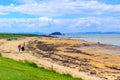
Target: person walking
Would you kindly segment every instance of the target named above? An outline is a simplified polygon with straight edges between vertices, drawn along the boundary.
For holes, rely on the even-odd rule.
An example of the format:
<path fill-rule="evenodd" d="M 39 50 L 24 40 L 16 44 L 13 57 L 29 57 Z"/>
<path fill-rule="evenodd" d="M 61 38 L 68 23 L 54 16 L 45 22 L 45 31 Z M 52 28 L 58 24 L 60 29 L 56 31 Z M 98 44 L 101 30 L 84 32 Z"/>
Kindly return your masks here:
<path fill-rule="evenodd" d="M 21 44 L 19 44 L 18 47 L 18 51 L 20 54 L 21 48 Z"/>
<path fill-rule="evenodd" d="M 26 50 L 25 49 L 25 42 L 24 42 L 21 48 L 22 51 Z"/>
<path fill-rule="evenodd" d="M 24 46 L 22 46 L 21 49 L 23 52 L 25 50 Z"/>

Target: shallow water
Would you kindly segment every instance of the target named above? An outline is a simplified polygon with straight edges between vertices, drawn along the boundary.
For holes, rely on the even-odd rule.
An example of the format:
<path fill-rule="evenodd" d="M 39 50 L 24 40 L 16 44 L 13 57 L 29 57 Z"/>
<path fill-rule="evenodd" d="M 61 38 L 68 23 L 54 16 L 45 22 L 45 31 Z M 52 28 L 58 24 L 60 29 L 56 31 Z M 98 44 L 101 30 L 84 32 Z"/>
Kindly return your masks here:
<path fill-rule="evenodd" d="M 91 42 L 99 42 L 104 44 L 108 44 L 120 46 L 120 34 L 68 34 L 70 35 L 65 35 L 59 36 L 57 37 L 64 38 L 75 39 L 79 40 L 83 40 Z"/>

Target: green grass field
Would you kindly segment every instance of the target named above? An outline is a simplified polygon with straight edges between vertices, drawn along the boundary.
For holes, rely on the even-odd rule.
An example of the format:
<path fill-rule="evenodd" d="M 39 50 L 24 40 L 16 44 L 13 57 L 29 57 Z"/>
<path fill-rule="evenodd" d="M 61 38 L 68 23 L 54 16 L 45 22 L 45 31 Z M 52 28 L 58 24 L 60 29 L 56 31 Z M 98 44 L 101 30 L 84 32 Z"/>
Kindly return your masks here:
<path fill-rule="evenodd" d="M 24 37 L 22 35 L 10 34 L 0 34 L 0 39 L 4 39 L 15 38 Z"/>
<path fill-rule="evenodd" d="M 37 67 L 36 64 L 27 62 L 23 62 L 15 61 L 14 60 L 2 57 L 0 57 L 0 80 L 83 80 L 79 78 L 74 78 L 69 75 L 62 74 L 56 73 L 55 71 L 45 70 L 47 69 Z"/>
<path fill-rule="evenodd" d="M 0 39 L 1 39 L 14 40 L 15 39 L 28 36 L 37 36 L 39 35 L 31 34 L 18 34 L 6 33 L 1 33 L 0 35 Z"/>

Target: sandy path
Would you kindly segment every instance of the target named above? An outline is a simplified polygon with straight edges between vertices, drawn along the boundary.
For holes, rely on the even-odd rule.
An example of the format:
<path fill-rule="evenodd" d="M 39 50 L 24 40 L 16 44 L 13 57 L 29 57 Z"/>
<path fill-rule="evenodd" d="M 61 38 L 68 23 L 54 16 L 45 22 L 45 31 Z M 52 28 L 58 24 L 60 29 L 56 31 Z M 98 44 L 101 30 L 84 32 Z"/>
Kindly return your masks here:
<path fill-rule="evenodd" d="M 48 69 L 52 69 L 55 70 L 60 73 L 68 73 L 75 77 L 80 77 L 84 79 L 85 80 L 103 80 L 105 79 L 101 79 L 95 76 L 93 76 L 86 74 L 87 73 L 77 71 L 77 70 L 66 67 L 53 63 L 50 62 L 46 60 L 41 59 L 32 55 L 31 53 L 30 55 L 31 52 L 26 51 L 19 54 L 18 52 L 17 45 L 24 42 L 29 43 L 27 42 L 33 41 L 37 39 L 36 37 L 25 37 L 27 38 L 17 40 L 9 41 L 4 40 L 0 40 L 0 46 L 1 44 L 0 49 L 0 51 L 4 57 L 8 57 L 13 59 L 16 60 L 25 60 L 29 61 L 34 62 L 38 65 L 41 66 L 43 66 Z"/>

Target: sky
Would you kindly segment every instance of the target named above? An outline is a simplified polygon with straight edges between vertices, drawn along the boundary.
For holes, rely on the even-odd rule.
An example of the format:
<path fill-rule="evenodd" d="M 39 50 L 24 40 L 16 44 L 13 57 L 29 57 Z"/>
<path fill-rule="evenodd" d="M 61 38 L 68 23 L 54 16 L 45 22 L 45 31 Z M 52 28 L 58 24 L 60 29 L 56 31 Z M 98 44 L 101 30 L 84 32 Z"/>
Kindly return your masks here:
<path fill-rule="evenodd" d="M 86 32 L 120 32 L 120 0 L 0 0 L 0 32 L 17 33 L 21 32 L 30 33 L 36 32 L 49 33 L 58 31 L 63 33 L 67 33 Z"/>

